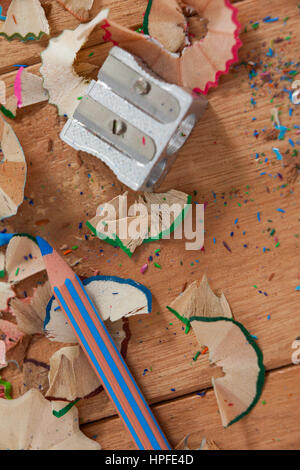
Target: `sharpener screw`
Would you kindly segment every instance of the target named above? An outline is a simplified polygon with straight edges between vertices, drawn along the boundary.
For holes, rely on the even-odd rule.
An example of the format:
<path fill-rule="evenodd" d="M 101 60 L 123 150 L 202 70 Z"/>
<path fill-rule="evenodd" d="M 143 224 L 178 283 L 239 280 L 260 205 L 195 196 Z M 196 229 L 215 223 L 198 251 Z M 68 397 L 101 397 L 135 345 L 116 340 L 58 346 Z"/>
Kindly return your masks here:
<path fill-rule="evenodd" d="M 148 94 L 151 88 L 151 85 L 143 78 L 141 78 L 137 80 L 134 85 L 134 89 L 138 95 L 144 95 Z"/>
<path fill-rule="evenodd" d="M 125 133 L 127 129 L 127 125 L 122 121 L 118 119 L 115 119 L 109 123 L 109 127 L 112 133 L 112 134 L 117 135 L 119 136 L 124 134 Z"/>

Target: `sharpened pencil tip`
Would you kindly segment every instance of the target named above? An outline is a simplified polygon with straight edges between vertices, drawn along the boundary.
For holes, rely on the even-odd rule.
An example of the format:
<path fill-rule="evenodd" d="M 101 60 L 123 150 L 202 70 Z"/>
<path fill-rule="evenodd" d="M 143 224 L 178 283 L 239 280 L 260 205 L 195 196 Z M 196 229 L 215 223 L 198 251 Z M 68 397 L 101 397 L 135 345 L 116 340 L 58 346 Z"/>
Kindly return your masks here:
<path fill-rule="evenodd" d="M 36 238 L 37 241 L 42 254 L 42 256 L 44 256 L 52 253 L 53 252 L 53 248 L 49 245 L 47 241 L 46 241 L 42 238 L 38 236 Z"/>

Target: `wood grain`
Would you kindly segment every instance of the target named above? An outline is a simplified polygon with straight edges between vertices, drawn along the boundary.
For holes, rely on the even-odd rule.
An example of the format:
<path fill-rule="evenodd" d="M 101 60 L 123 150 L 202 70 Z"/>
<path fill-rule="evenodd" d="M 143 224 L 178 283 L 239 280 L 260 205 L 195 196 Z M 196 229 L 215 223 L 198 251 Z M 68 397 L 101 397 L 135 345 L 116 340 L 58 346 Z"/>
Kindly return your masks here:
<path fill-rule="evenodd" d="M 285 92 L 269 103 L 275 92 L 267 85 L 257 90 L 256 107 L 251 104 L 252 93 L 246 65 L 239 65 L 227 76 L 221 78 L 219 87 L 209 92 L 209 108 L 182 151 L 161 188 L 162 191 L 173 188 L 194 194 L 194 201 L 207 204 L 205 215 L 205 252 L 184 251 L 184 241 L 172 240 L 142 246 L 131 260 L 122 252 L 91 237 L 83 223 L 94 215 L 96 207 L 125 189 L 104 164 L 90 155 L 75 152 L 58 138 L 65 119 L 57 117 L 56 109 L 46 103 L 18 111 L 18 117 L 12 124 L 25 152 L 28 168 L 26 198 L 16 217 L 0 223 L 0 229 L 26 231 L 46 237 L 56 248 L 66 244 L 80 246 L 68 258 L 71 264 L 75 259 L 83 259 L 75 269 L 79 275 L 90 276 L 99 271 L 103 274 L 133 278 L 150 288 L 154 297 L 153 314 L 130 319 L 131 338 L 126 361 L 150 403 L 177 399 L 168 406 L 179 407 L 180 397 L 210 387 L 213 371 L 206 356 L 200 357 L 195 363 L 192 359 L 198 347 L 193 331 L 186 336 L 181 325 L 165 308 L 181 292 L 184 285 L 207 274 L 212 287 L 217 293 L 224 292 L 231 306 L 234 316 L 255 336 L 263 352 L 266 369 L 271 370 L 291 364 L 292 342 L 300 335 L 299 292 L 295 291 L 300 274 L 296 260 L 299 255 L 299 183 L 288 183 L 287 174 L 272 152 L 273 145 L 286 151 L 287 141 L 266 141 L 263 129 L 272 129 L 270 115 L 273 105 L 280 105 L 282 123 L 289 127 L 299 123 L 300 108 L 295 106 L 293 116 L 289 116 L 290 103 Z M 244 0 L 238 4 L 243 29 L 247 24 L 247 32 L 240 35 L 244 44 L 240 52 L 240 62 L 246 64 L 250 60 L 267 62 L 266 52 L 274 39 L 291 35 L 291 39 L 272 45 L 276 53 L 288 60 L 299 60 L 299 42 L 296 33 L 299 29 L 300 17 L 296 0 L 267 0 L 263 2 Z M 14 40 L 11 44 L 0 40 L 0 73 L 11 71 L 14 63 L 35 64 L 27 70 L 38 73 L 39 54 L 47 42 L 23 44 Z M 111 6 L 115 20 L 132 27 L 139 25 L 147 1 L 107 1 L 100 5 Z M 103 393 L 79 404 L 81 422 L 94 421 L 114 414 L 113 408 Z M 110 46 L 101 42 L 96 31 L 79 55 L 80 60 L 100 66 Z M 78 22 L 53 1 L 50 23 L 55 35 L 67 27 L 74 27 Z M 145 276 L 140 273 L 140 268 L 159 246 L 161 250 L 159 260 L 163 270 L 157 270 L 151 263 Z M 226 449 L 235 444 L 245 446 L 246 440 L 231 441 L 231 437 L 220 442 Z M 248 446 L 273 446 L 271 440 L 260 443 L 252 437 Z M 268 24 L 261 21 L 267 15 L 278 16 L 280 21 Z M 0 76 L 12 86 L 14 72 Z M 26 288 L 30 294 L 34 282 L 20 285 L 20 293 Z M 249 430 L 251 437 L 255 434 L 255 419 L 250 419 Z M 210 418 L 205 412 L 201 426 L 206 429 Z M 270 232 L 274 228 L 280 244 L 278 248 Z M 253 30 L 250 21 L 260 21 L 259 28 Z M 114 446 L 117 434 L 113 433 L 109 446 Z M 293 444 L 292 436 L 285 435 L 284 441 Z M 255 159 L 256 153 L 265 153 L 265 158 Z M 223 240 L 230 246 L 231 253 L 224 248 Z M 179 428 L 173 438 L 183 437 Z M 271 69 L 276 76 L 276 59 Z M 106 420 L 101 426 L 109 433 Z M 252 135 L 255 129 L 259 131 L 258 139 Z M 39 220 L 49 220 L 45 225 L 39 225 Z M 288 383 L 293 387 L 294 373 Z M 282 82 L 279 89 L 291 84 Z M 162 425 L 168 422 L 162 414 Z M 286 25 L 281 19 L 289 16 Z M 278 207 L 284 209 L 285 213 L 277 212 Z M 274 387 L 275 399 L 280 399 Z M 256 217 L 260 211 L 261 223 Z"/>
<path fill-rule="evenodd" d="M 163 427 L 173 449 L 185 436 L 190 435 L 188 444 L 191 449 L 198 449 L 203 438 L 212 439 L 220 449 L 228 450 L 241 449 L 252 449 L 295 450 L 300 448 L 300 432 L 298 423 L 300 416 L 298 403 L 300 398 L 299 365 L 273 372 L 268 375 L 262 398 L 250 415 L 227 429 L 222 428 L 215 397 L 212 391 L 208 392 L 203 398 L 194 394 L 188 397 L 178 399 L 171 402 L 154 406 L 153 410 Z M 85 434 L 101 443 L 103 449 L 133 449 L 132 444 L 119 418 L 111 418 L 99 422 L 83 426 L 82 429 Z"/>

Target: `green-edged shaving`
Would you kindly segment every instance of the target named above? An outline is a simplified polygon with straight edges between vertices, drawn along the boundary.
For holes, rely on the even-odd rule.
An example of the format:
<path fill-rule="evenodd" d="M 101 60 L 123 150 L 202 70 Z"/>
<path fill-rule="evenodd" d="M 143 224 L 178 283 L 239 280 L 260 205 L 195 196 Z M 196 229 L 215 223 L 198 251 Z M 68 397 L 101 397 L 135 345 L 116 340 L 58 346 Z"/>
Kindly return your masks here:
<path fill-rule="evenodd" d="M 209 361 L 223 369 L 224 376 L 212 380 L 223 426 L 227 427 L 238 421 L 250 412 L 257 402 L 262 392 L 265 372 L 262 353 L 251 335 L 242 324 L 229 317 L 231 312 L 224 296 L 219 299 L 219 306 L 216 299 L 212 299 L 211 295 L 196 300 L 194 287 L 174 300 L 168 308 L 173 314 L 187 325 L 191 325 L 198 341 L 201 346 L 205 345 L 209 350 Z M 182 295 L 185 301 L 181 300 Z M 196 313 L 199 308 L 199 314 Z"/>
<path fill-rule="evenodd" d="M 0 29 L 0 35 L 5 37 L 9 41 L 16 38 L 25 41 L 31 39 L 39 40 L 44 34 L 48 35 L 50 34 L 49 25 L 43 8 L 41 5 L 39 0 L 12 0 L 7 12 L 6 20 Z"/>
<path fill-rule="evenodd" d="M 87 222 L 86 224 L 95 236 L 104 241 L 114 246 L 118 246 L 131 257 L 138 246 L 145 243 L 169 238 L 186 216 L 191 206 L 191 196 L 176 190 L 171 190 L 166 193 L 143 193 L 132 205 L 127 215 L 127 208 L 126 204 L 127 192 L 98 207 L 96 216 Z"/>

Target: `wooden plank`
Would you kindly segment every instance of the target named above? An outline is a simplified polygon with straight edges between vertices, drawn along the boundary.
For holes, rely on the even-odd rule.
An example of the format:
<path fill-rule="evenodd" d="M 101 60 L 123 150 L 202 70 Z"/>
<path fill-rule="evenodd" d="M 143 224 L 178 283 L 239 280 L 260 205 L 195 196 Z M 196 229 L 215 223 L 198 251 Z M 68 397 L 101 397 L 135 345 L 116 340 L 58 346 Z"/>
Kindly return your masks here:
<path fill-rule="evenodd" d="M 197 449 L 203 438 L 212 439 L 220 449 L 229 450 L 261 449 L 278 450 L 298 450 L 300 446 L 300 432 L 298 423 L 300 418 L 299 403 L 300 396 L 299 365 L 269 374 L 261 400 L 248 416 L 226 429 L 221 426 L 215 397 L 213 392 L 209 391 L 204 398 L 194 395 L 158 405 L 153 407 L 153 411 L 161 424 L 173 449 L 186 435 L 190 434 L 188 442 L 191 449 Z M 103 449 L 134 449 L 129 435 L 124 428 L 119 418 L 111 418 L 92 424 L 82 426 L 83 432 L 100 443 Z"/>
<path fill-rule="evenodd" d="M 129 346 L 127 361 L 146 397 L 152 404 L 209 387 L 212 373 L 207 357 L 191 361 L 198 347 L 193 333 L 185 335 L 180 324 L 165 308 L 182 289 L 185 282 L 189 283 L 207 273 L 213 288 L 218 292 L 224 291 L 232 308 L 235 318 L 257 337 L 264 354 L 264 361 L 268 370 L 291 364 L 291 344 L 300 331 L 300 321 L 298 313 L 298 292 L 294 291 L 300 274 L 294 258 L 299 252 L 298 240 L 295 236 L 299 231 L 299 211 L 296 203 L 299 196 L 299 184 L 276 190 L 282 183 L 277 179 L 259 175 L 263 169 L 274 175 L 282 170 L 281 162 L 275 161 L 271 150 L 273 145 L 286 149 L 286 143 L 266 142 L 261 131 L 258 140 L 253 137 L 254 129 L 271 128 L 270 113 L 270 96 L 268 87 L 259 90 L 256 98 L 257 106 L 254 110 L 250 104 L 251 94 L 247 70 L 242 66 L 220 80 L 220 86 L 209 94 L 210 107 L 183 150 L 161 189 L 174 188 L 188 192 L 196 191 L 195 201 L 208 203 L 205 215 L 206 239 L 204 253 L 184 251 L 184 242 L 173 240 L 140 247 L 131 261 L 121 252 L 92 238 L 87 242 L 84 237 L 88 231 L 78 226 L 94 215 L 96 206 L 125 189 L 101 162 L 89 155 L 79 154 L 60 141 L 59 134 L 65 119 L 58 118 L 54 107 L 45 104 L 22 110 L 13 124 L 27 157 L 28 173 L 25 201 L 16 217 L 0 223 L 0 229 L 27 231 L 45 236 L 57 248 L 66 243 L 70 246 L 80 245 L 69 260 L 82 259 L 75 272 L 83 276 L 91 276 L 95 271 L 128 277 L 144 283 L 150 288 L 154 296 L 153 314 L 147 317 L 129 319 L 132 336 Z M 299 40 L 295 36 L 300 20 L 294 1 L 269 0 L 258 4 L 253 0 L 245 0 L 239 4 L 241 23 L 249 26 L 249 32 L 241 35 L 244 45 L 240 55 L 242 61 L 253 59 L 261 54 L 264 61 L 268 45 L 272 39 L 292 33 L 292 40 L 272 46 L 277 53 L 295 60 L 299 57 Z M 114 414 L 113 409 L 102 394 L 80 404 L 82 423 Z M 299 123 L 299 109 L 295 109 L 292 117 L 288 116 L 289 103 L 285 95 L 274 100 L 274 104 L 283 103 L 281 121 L 288 126 Z M 140 268 L 158 246 L 162 249 L 159 260 L 163 270 L 157 271 L 152 264 L 144 276 L 140 274 Z M 291 16 L 287 26 L 282 22 L 263 24 L 255 31 L 249 25 L 251 20 L 261 19 L 270 13 L 281 18 Z M 101 62 L 107 50 L 106 44 L 84 50 L 81 57 L 85 58 L 94 50 L 93 63 Z M 271 163 L 259 165 L 253 156 L 256 152 L 265 153 Z M 281 244 L 277 249 L 267 230 L 274 227 Z M 227 252 L 222 243 L 223 239 L 230 245 L 232 253 Z M 280 207 L 287 211 L 284 215 L 276 211 Z M 135 8 L 128 8 L 128 14 L 134 15 Z M 22 59 L 21 51 L 15 60 L 19 63 Z M 12 83 L 12 74 L 3 77 Z M 40 220 L 49 220 L 45 225 L 39 225 Z M 257 212 L 261 212 L 261 223 L 257 219 Z M 49 141 L 53 142 L 53 150 L 49 150 Z M 262 253 L 265 246 L 272 251 Z"/>

